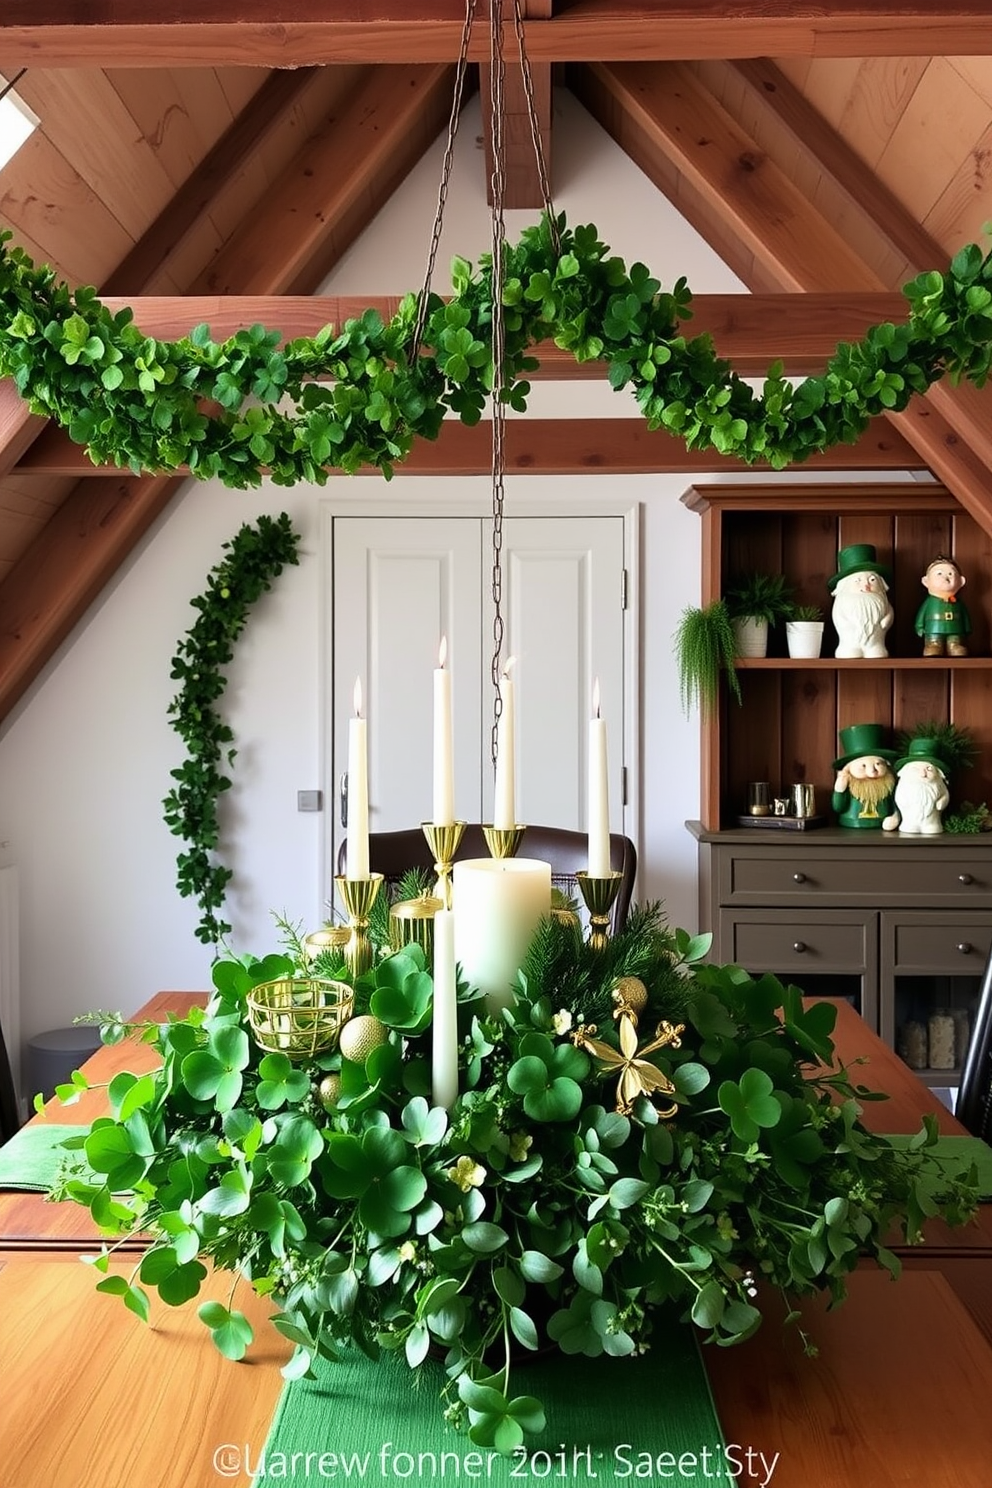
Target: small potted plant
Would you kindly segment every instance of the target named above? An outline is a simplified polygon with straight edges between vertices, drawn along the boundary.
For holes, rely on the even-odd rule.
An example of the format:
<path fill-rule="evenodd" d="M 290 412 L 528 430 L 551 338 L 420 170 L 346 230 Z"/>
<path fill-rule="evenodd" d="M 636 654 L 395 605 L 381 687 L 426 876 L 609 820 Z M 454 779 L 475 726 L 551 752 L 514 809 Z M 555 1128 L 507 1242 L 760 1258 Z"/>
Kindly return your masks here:
<path fill-rule="evenodd" d="M 761 657 L 767 654 L 768 626 L 789 619 L 792 608 L 792 591 L 782 574 L 751 573 L 738 578 L 727 587 L 726 606 L 735 629 L 737 653 L 742 656 Z"/>
<path fill-rule="evenodd" d="M 704 716 L 710 715 L 716 706 L 721 675 L 725 676 L 731 691 L 739 704 L 741 700 L 739 681 L 735 666 L 737 643 L 734 626 L 725 601 L 719 599 L 704 608 L 689 605 L 683 612 L 673 639 L 678 664 L 681 702 L 687 716 L 696 704 Z"/>
<path fill-rule="evenodd" d="M 820 656 L 824 626 L 823 610 L 820 606 L 813 604 L 798 604 L 792 606 L 785 628 L 788 653 L 791 658 L 815 658 Z"/>

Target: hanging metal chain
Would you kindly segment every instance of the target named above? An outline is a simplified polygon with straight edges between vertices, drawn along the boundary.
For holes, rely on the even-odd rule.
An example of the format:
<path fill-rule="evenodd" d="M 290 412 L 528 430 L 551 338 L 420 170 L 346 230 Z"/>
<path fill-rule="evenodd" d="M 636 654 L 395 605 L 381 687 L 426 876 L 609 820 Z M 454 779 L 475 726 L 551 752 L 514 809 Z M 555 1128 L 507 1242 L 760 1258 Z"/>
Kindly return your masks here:
<path fill-rule="evenodd" d="M 502 299 L 504 279 L 505 221 L 505 105 L 504 0 L 489 0 L 490 36 L 490 75 L 492 162 L 491 193 L 492 475 L 492 555 L 491 588 L 493 613 L 491 674 L 494 692 L 491 756 L 495 766 L 499 722 L 502 712 L 501 663 L 505 634 L 502 606 L 502 567 L 505 455 L 505 329 Z M 441 236 L 471 40 L 478 0 L 467 0 L 437 203 L 410 358 L 418 357 L 428 314 L 430 291 Z M 534 148 L 543 203 L 554 248 L 559 251 L 560 244 L 537 113 L 531 70 L 525 49 L 520 0 L 507 0 L 512 13 L 532 141 Z"/>
<path fill-rule="evenodd" d="M 455 82 L 442 167 L 442 172 L 424 280 L 419 298 L 418 313 L 411 351 L 411 361 L 415 361 L 419 353 L 427 317 L 430 291 L 442 230 L 444 212 L 452 169 L 454 148 L 461 111 L 469 47 L 478 0 L 467 0 L 456 68 Z"/>
<path fill-rule="evenodd" d="M 502 301 L 504 276 L 505 220 L 504 214 L 505 184 L 504 128 L 505 118 L 505 62 L 503 52 L 503 0 L 490 0 L 491 42 L 490 51 L 491 133 L 492 141 L 491 218 L 492 430 L 492 569 L 491 582 L 493 613 L 491 676 L 494 692 L 491 754 L 494 767 L 496 763 L 499 721 L 502 713 L 501 662 L 505 631 L 502 609 L 502 566 L 506 405 L 504 399 L 505 367 L 505 325 Z"/>

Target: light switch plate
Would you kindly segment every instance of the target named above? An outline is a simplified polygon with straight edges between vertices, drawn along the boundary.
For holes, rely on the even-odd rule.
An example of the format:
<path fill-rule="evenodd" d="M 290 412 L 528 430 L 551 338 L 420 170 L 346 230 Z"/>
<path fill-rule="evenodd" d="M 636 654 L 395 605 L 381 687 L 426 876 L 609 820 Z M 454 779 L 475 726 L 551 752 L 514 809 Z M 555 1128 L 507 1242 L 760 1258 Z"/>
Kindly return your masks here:
<path fill-rule="evenodd" d="M 297 793 L 298 812 L 319 812 L 322 808 L 322 792 L 318 790 L 302 790 Z"/>

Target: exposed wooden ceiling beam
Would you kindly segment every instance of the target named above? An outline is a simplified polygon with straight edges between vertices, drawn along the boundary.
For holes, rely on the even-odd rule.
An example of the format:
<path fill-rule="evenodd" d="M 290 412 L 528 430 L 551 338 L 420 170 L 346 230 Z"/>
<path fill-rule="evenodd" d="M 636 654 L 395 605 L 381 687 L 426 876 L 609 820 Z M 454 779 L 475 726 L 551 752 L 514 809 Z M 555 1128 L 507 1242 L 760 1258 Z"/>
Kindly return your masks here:
<path fill-rule="evenodd" d="M 190 293 L 295 294 L 316 286 L 370 222 L 444 127 L 450 110 L 454 73 L 448 65 L 373 68 L 363 83 L 310 137 L 281 179 L 267 194 L 263 209 L 250 214 L 227 243 L 222 254 L 190 287 Z"/>
<path fill-rule="evenodd" d="M 504 205 L 510 209 L 540 210 L 545 203 L 531 120 L 532 109 L 546 169 L 550 179 L 552 135 L 552 65 L 548 62 L 531 64 L 528 57 L 531 88 L 530 102 L 520 61 L 513 17 L 513 0 L 501 0 L 504 29 L 503 131 Z M 488 203 L 492 206 L 494 161 L 493 152 L 493 102 L 489 65 L 482 63 L 479 73 Z M 522 0 L 521 13 L 524 19 L 550 18 L 553 0 Z"/>
<path fill-rule="evenodd" d="M 309 68 L 291 72 L 273 72 L 170 200 L 165 209 L 119 265 L 103 287 L 103 293 L 125 295 L 140 292 L 168 267 L 201 217 L 208 212 L 220 189 L 240 172 L 260 146 L 286 127 L 292 112 L 316 80 L 319 69 Z"/>
<path fill-rule="evenodd" d="M 133 546 L 167 504 L 182 481 L 164 477 L 131 478 L 117 474 L 80 481 L 0 586 L 0 718 L 13 705 Z M 309 220 L 301 234 L 303 249 L 287 226 L 286 212 L 315 210 L 308 172 L 316 158 L 310 145 L 303 148 L 286 180 L 298 180 L 300 193 L 291 200 L 281 189 L 271 193 L 244 233 L 235 237 L 214 263 L 213 278 L 226 287 L 229 277 L 244 276 L 232 285 L 274 294 L 286 288 L 304 292 L 317 286 L 336 252 L 343 252 L 429 142 L 410 116 L 415 112 L 430 118 L 430 97 L 449 90 L 445 67 L 391 74 L 406 79 L 402 97 L 393 99 L 388 118 L 380 111 L 371 120 L 372 134 L 382 133 L 386 146 L 348 126 L 343 132 L 357 157 L 338 163 L 351 183 L 361 179 L 361 189 L 336 192 L 325 202 L 316 227 Z M 323 141 L 316 151 L 322 160 L 330 146 Z"/>
<path fill-rule="evenodd" d="M 463 0 L 287 0 L 239 0 L 235 16 L 226 0 L 171 0 L 169 7 L 149 7 L 146 0 L 87 0 L 85 21 L 77 0 L 4 0 L 3 59 L 5 68 L 110 66 L 123 67 L 259 66 L 292 67 L 341 62 L 453 62 L 458 55 L 463 13 Z M 749 57 L 765 56 L 980 55 L 989 51 L 987 0 L 945 0 L 939 7 L 930 0 L 834 0 L 830 5 L 812 6 L 802 0 L 669 0 L 662 9 L 643 0 L 572 0 L 558 15 L 525 23 L 526 47 L 532 62 Z M 488 29 L 480 22 L 473 38 L 471 59 L 482 60 L 488 51 Z"/>
<path fill-rule="evenodd" d="M 598 65 L 577 73 L 578 92 L 600 121 L 705 236 L 710 225 L 716 223 L 717 250 L 745 282 L 818 292 L 837 283 L 839 264 L 846 282 L 864 289 L 879 289 L 878 278 L 828 221 L 795 187 L 686 67 L 675 63 Z M 992 532 L 992 435 L 992 393 L 939 386 L 920 399 L 931 412 L 925 416 L 917 407 L 896 417 L 899 429 L 958 500 L 985 527 Z M 803 146 L 818 159 L 820 136 L 832 133 L 824 120 L 812 116 Z"/>
<path fill-rule="evenodd" d="M 884 322 L 905 320 L 908 306 L 903 294 L 890 291 L 842 293 L 704 294 L 692 298 L 693 317 L 682 324 L 685 335 L 712 334 L 718 353 L 731 361 L 741 375 L 761 375 L 774 360 L 782 360 L 791 374 L 820 369 L 840 341 L 858 340 L 869 327 Z M 339 326 L 372 308 L 388 321 L 398 312 L 400 296 L 317 296 L 262 294 L 151 296 L 104 295 L 101 302 L 114 314 L 128 305 L 134 312 L 135 324 L 146 334 L 160 340 L 177 340 L 200 324 L 207 324 L 215 341 L 258 323 L 281 331 L 284 340 L 314 335 L 328 324 Z M 542 366 L 530 379 L 595 380 L 604 377 L 602 362 L 577 363 L 571 353 L 546 342 L 535 349 Z"/>
<path fill-rule="evenodd" d="M 0 589 L 0 719 L 6 715 L 102 589 L 122 560 L 167 505 L 183 482 L 173 477 L 130 478 L 117 474 L 79 482 L 68 499 L 45 526 Z"/>
<path fill-rule="evenodd" d="M 508 420 L 505 437 L 507 468 L 511 474 L 587 474 L 698 473 L 713 470 L 713 452 L 687 450 L 682 442 L 663 431 L 650 432 L 640 418 L 548 420 L 528 417 Z M 491 471 L 491 427 L 486 421 L 470 428 L 453 419 L 445 421 L 437 441 L 418 441 L 405 462 L 395 467 L 396 475 L 479 475 Z M 878 419 L 855 446 L 840 445 L 809 462 L 809 467 L 821 470 L 879 469 L 902 470 L 923 468 L 924 462 L 885 420 Z M 22 475 L 89 475 L 95 482 L 106 479 L 107 471 L 89 465 L 84 451 L 53 428 L 33 446 L 18 473 Z M 736 469 L 746 468 L 739 462 L 720 460 Z M 368 468 L 359 473 L 378 476 L 379 472 Z M 127 472 L 113 472 L 118 479 L 128 479 Z"/>
<path fill-rule="evenodd" d="M 0 382 L 0 480 L 10 472 L 46 427 L 47 420 L 30 414 L 27 406 L 17 393 L 13 383 L 9 378 Z"/>

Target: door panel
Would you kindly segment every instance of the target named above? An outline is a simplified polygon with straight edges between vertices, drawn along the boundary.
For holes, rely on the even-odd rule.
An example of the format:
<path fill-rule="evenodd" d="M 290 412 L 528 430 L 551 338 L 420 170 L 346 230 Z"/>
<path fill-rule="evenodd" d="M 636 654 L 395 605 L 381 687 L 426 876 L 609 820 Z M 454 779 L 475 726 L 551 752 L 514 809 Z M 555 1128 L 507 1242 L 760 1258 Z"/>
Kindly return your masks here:
<path fill-rule="evenodd" d="M 624 559 L 623 518 L 551 517 L 505 519 L 503 557 L 506 632 L 505 656 L 515 656 L 519 820 L 574 829 L 585 828 L 588 727 L 595 678 L 600 682 L 602 715 L 608 720 L 611 831 L 623 831 L 621 773 L 624 757 L 623 718 L 623 613 L 621 607 L 621 577 Z M 492 805 L 492 771 L 485 772 L 487 812 Z M 491 697 L 487 688 L 485 726 L 491 726 Z"/>
<path fill-rule="evenodd" d="M 333 526 L 334 562 L 333 638 L 333 778 L 335 793 L 347 766 L 347 721 L 351 714 L 354 678 L 362 677 L 368 722 L 370 829 L 377 832 L 413 826 L 430 817 L 432 804 L 432 681 L 441 635 L 447 637 L 452 690 L 456 815 L 476 820 L 482 810 L 478 731 L 482 682 L 478 665 L 482 625 L 479 598 L 481 532 L 478 519 L 423 520 L 368 517 L 335 519 Z M 333 864 L 343 832 L 337 798 L 333 814 Z"/>
<path fill-rule="evenodd" d="M 431 814 L 432 680 L 440 635 L 448 635 L 453 697 L 456 815 L 468 820 L 491 820 L 493 790 L 491 664 L 492 660 L 491 521 L 477 515 L 425 517 L 345 516 L 333 518 L 332 691 L 332 773 L 335 795 L 329 834 L 332 865 L 342 836 L 337 786 L 346 768 L 347 729 L 355 677 L 361 675 L 368 704 L 370 830 L 393 830 L 415 825 Z M 503 520 L 504 659 L 515 656 L 517 813 L 521 822 L 583 829 L 586 823 L 587 744 L 593 682 L 598 676 L 609 737 L 611 830 L 625 831 L 621 783 L 624 760 L 624 619 L 621 603 L 625 519 L 616 517 L 516 517 Z"/>

